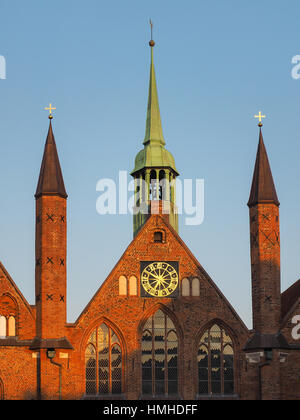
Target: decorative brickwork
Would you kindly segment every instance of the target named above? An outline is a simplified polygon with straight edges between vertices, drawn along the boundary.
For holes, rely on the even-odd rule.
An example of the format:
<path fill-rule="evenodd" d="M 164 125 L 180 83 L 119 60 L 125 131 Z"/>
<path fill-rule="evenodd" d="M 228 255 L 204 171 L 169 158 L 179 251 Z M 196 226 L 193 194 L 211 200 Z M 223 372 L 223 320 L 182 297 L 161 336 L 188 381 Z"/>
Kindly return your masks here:
<path fill-rule="evenodd" d="M 37 336 L 43 339 L 60 338 L 64 336 L 64 328 L 66 320 L 66 254 L 67 250 L 66 237 L 67 233 L 66 212 L 66 199 L 58 196 L 50 196 L 46 195 L 36 199 L 36 213 L 40 221 L 36 226 L 36 261 L 39 261 L 36 265 L 36 298 L 37 320 Z"/>
<path fill-rule="evenodd" d="M 252 288 L 253 310 L 253 324 L 255 331 L 262 333 L 277 334 L 281 312 L 280 275 L 280 245 L 279 222 L 279 207 L 273 204 L 258 204 L 250 208 L 250 225 L 251 247 Z"/>

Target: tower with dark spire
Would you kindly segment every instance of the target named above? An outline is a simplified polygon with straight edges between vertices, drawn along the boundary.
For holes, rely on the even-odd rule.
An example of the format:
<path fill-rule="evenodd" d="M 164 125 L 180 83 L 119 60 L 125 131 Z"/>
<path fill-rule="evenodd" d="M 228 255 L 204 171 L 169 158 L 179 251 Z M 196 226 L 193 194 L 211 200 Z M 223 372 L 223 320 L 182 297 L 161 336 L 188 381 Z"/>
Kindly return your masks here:
<path fill-rule="evenodd" d="M 178 231 L 178 222 L 176 202 L 176 178 L 179 174 L 176 168 L 174 158 L 170 152 L 165 147 L 165 142 L 162 127 L 154 65 L 153 52 L 155 43 L 152 39 L 149 43 L 151 51 L 150 75 L 148 101 L 145 137 L 143 143 L 144 147 L 136 156 L 134 169 L 131 173 L 135 181 L 135 200 L 133 225 L 134 237 L 145 223 L 151 214 L 156 214 L 161 213 L 176 231 Z"/>
<path fill-rule="evenodd" d="M 67 246 L 67 220 L 66 212 L 67 196 L 58 155 L 52 127 L 52 115 L 50 114 L 50 120 L 48 133 L 45 146 L 35 198 L 36 198 L 36 278 L 37 338 L 41 343 L 43 340 L 56 339 L 58 345 L 60 339 L 65 336 L 64 330 L 66 319 L 66 268 Z"/>
<path fill-rule="evenodd" d="M 280 246 L 279 211 L 279 203 L 267 154 L 262 133 L 261 113 L 259 113 L 259 140 L 254 171 L 250 195 L 248 203 L 250 215 L 250 235 L 251 257 L 252 293 L 253 333 L 243 350 L 247 353 L 255 353 L 261 356 L 258 368 L 259 385 L 258 390 L 258 399 L 271 400 L 280 400 L 280 351 L 289 349 L 289 345 L 280 330 L 281 314 Z"/>
<path fill-rule="evenodd" d="M 250 195 L 248 203 L 250 215 L 251 257 L 252 279 L 253 323 L 253 327 L 256 332 L 260 334 L 274 334 L 278 333 L 281 310 L 280 285 L 280 241 L 279 218 L 279 203 L 268 158 L 262 134 L 262 125 L 260 121 L 259 126 L 259 140 L 254 171 Z"/>

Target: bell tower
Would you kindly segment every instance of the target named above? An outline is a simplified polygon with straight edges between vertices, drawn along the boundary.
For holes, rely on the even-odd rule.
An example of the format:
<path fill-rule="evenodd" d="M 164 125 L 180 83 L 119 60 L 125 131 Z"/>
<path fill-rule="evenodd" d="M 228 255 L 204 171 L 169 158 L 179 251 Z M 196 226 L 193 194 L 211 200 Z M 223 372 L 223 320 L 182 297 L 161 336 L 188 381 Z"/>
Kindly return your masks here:
<path fill-rule="evenodd" d="M 134 169 L 131 173 L 135 181 L 135 201 L 133 221 L 134 237 L 152 214 L 162 214 L 176 231 L 178 231 L 178 220 L 176 202 L 176 178 L 179 174 L 176 168 L 174 158 L 170 152 L 165 147 L 165 143 L 162 128 L 154 66 L 153 53 L 155 43 L 152 39 L 149 43 L 151 51 L 150 77 L 147 114 L 145 137 L 143 142 L 144 148 L 136 156 Z"/>

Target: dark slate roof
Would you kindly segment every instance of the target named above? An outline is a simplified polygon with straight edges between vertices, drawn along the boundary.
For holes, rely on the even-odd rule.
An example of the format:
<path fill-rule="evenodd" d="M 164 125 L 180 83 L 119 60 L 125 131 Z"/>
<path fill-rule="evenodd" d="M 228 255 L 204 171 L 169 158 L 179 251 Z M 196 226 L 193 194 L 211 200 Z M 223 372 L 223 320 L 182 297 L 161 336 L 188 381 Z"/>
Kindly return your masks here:
<path fill-rule="evenodd" d="M 71 345 L 66 337 L 61 338 L 57 339 L 42 339 L 37 337 L 31 342 L 30 349 L 30 350 L 43 349 L 47 349 L 51 348 L 58 349 L 73 349 L 72 345 Z"/>
<path fill-rule="evenodd" d="M 18 337 L 6 337 L 8 338 L 4 338 L 0 339 L 0 347 L 5 347 L 3 346 L 10 347 L 30 347 L 31 343 L 31 340 L 19 340 Z"/>
<path fill-rule="evenodd" d="M 283 320 L 285 317 L 288 313 L 293 307 L 300 298 L 300 278 L 299 280 L 289 287 L 286 291 L 281 294 L 281 316 Z"/>
<path fill-rule="evenodd" d="M 43 195 L 57 195 L 67 199 L 67 194 L 65 188 L 64 182 L 61 169 L 58 155 L 54 136 L 52 128 L 51 119 L 50 121 L 49 129 L 45 146 L 43 158 L 40 173 L 36 192 L 35 197 L 38 198 Z"/>
<path fill-rule="evenodd" d="M 284 336 L 280 333 L 276 334 L 277 335 L 271 334 L 265 334 L 255 333 L 248 341 L 244 349 L 244 351 L 250 351 L 268 349 L 289 349 L 290 347 Z"/>
<path fill-rule="evenodd" d="M 248 203 L 249 207 L 253 206 L 259 203 L 273 203 L 279 206 L 279 203 L 274 183 L 270 166 L 266 150 L 264 143 L 261 128 L 260 130 L 259 141 L 254 172 L 251 189 L 250 196 Z"/>

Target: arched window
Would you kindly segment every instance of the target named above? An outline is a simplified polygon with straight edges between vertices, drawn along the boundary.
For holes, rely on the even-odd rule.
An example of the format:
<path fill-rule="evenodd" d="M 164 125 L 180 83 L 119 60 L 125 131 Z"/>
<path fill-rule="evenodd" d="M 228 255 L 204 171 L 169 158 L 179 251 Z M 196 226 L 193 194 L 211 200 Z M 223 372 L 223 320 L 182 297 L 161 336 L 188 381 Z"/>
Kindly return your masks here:
<path fill-rule="evenodd" d="M 129 280 L 129 295 L 133 296 L 137 296 L 137 278 L 135 276 L 131 276 Z"/>
<path fill-rule="evenodd" d="M 0 337 L 16 336 L 16 331 L 17 327 L 16 323 L 18 311 L 16 302 L 11 296 L 7 294 L 3 294 L 0 298 L 0 306 L 1 310 L 0 315 Z"/>
<path fill-rule="evenodd" d="M 166 198 L 166 174 L 164 170 L 160 170 L 159 175 L 159 200 L 165 200 Z"/>
<path fill-rule="evenodd" d="M 4 400 L 4 388 L 1 378 L 0 379 L 0 400 Z"/>
<path fill-rule="evenodd" d="M 155 170 L 151 170 L 150 175 L 150 190 L 149 194 L 150 196 L 150 200 L 156 200 L 158 199 L 157 195 L 157 177 L 156 172 Z"/>
<path fill-rule="evenodd" d="M 16 334 L 16 323 L 15 318 L 14 316 L 10 316 L 8 320 L 8 336 L 15 336 Z"/>
<path fill-rule="evenodd" d="M 234 353 L 233 344 L 231 339 L 224 329 L 215 324 L 202 335 L 198 348 L 197 362 L 198 366 L 198 394 L 225 394 L 229 395 L 234 394 Z"/>
<path fill-rule="evenodd" d="M 86 395 L 107 394 L 122 394 L 122 352 L 119 339 L 113 330 L 105 324 L 103 324 L 95 329 L 89 338 L 85 353 L 86 386 Z"/>
<path fill-rule="evenodd" d="M 192 296 L 196 296 L 196 297 L 200 296 L 200 282 L 198 278 L 194 278 L 192 281 Z"/>
<path fill-rule="evenodd" d="M 171 319 L 162 311 L 159 310 L 147 320 L 144 326 L 142 338 L 142 393 L 146 396 L 166 396 L 178 394 L 178 339 L 175 327 Z"/>
<path fill-rule="evenodd" d="M 0 314 L 0 337 L 6 337 L 7 335 L 7 321 L 5 316 L 1 316 Z"/>
<path fill-rule="evenodd" d="M 96 395 L 97 393 L 97 388 L 96 386 L 97 382 L 96 377 L 97 373 L 96 358 L 96 350 L 94 346 L 95 345 L 89 344 L 86 349 L 85 354 L 86 377 L 86 394 L 92 395 Z"/>
<path fill-rule="evenodd" d="M 190 296 L 190 283 L 188 278 L 184 278 L 182 281 L 182 296 L 186 297 L 189 296 Z"/>
<path fill-rule="evenodd" d="M 119 295 L 122 296 L 126 296 L 127 294 L 127 280 L 125 276 L 120 276 L 119 279 Z"/>

